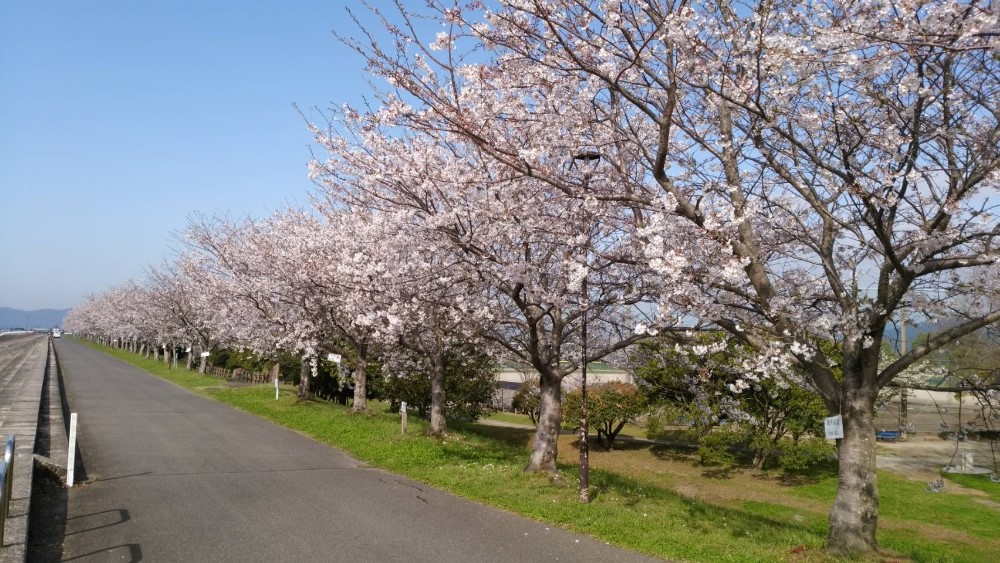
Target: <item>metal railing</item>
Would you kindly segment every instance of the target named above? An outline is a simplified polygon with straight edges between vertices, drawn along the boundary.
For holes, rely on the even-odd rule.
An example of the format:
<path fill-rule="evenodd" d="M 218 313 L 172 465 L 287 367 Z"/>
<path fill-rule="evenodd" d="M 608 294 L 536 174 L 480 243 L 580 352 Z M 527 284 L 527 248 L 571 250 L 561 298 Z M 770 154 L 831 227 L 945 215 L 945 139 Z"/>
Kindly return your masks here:
<path fill-rule="evenodd" d="M 14 466 L 14 455 L 16 443 L 15 437 L 12 433 L 7 439 L 3 459 L 0 463 L 0 481 L 2 481 L 0 492 L 0 545 L 3 545 L 3 541 L 6 521 L 9 513 L 9 507 L 12 494 L 12 490 Z"/>

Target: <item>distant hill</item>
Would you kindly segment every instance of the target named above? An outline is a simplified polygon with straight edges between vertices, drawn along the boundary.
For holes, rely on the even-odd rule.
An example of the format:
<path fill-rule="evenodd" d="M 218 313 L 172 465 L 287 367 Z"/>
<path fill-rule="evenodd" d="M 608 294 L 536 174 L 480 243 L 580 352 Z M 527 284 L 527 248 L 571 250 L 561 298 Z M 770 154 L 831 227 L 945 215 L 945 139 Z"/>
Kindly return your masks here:
<path fill-rule="evenodd" d="M 29 311 L 4 307 L 0 307 L 0 329 L 25 328 L 35 328 L 48 329 L 62 326 L 63 320 L 69 309 L 58 310 L 50 309 L 33 310 Z"/>

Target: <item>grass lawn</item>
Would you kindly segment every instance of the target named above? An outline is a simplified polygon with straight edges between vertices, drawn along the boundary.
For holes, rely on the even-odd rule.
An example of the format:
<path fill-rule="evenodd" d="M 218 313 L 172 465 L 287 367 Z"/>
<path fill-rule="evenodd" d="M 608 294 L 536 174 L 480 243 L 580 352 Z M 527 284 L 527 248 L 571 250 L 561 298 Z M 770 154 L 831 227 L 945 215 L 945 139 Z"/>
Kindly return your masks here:
<path fill-rule="evenodd" d="M 507 412 L 495 412 L 486 416 L 485 419 L 529 426 L 534 426 L 527 414 L 519 414 Z M 627 423 L 618 435 L 619 437 L 642 438 L 646 438 L 646 432 L 644 428 L 635 424 Z M 573 425 L 564 423 L 563 430 L 572 430 L 575 426 L 575 420 Z M 591 429 L 595 434 L 597 430 Z"/>
<path fill-rule="evenodd" d="M 725 471 L 699 465 L 690 452 L 644 443 L 623 443 L 614 451 L 591 451 L 592 504 L 577 503 L 578 454 L 572 435 L 563 435 L 559 445 L 560 478 L 523 473 L 533 432 L 529 429 L 454 423 L 447 439 L 432 439 L 425 436 L 426 423 L 414 416 L 409 418 L 409 434 L 400 435 L 398 415 L 387 414 L 380 403 L 374 403 L 371 415 L 351 415 L 346 408 L 320 401 L 298 401 L 293 388 L 284 386 L 276 402 L 273 386 L 229 387 L 219 378 L 174 370 L 122 351 L 101 348 L 148 371 L 220 401 L 288 427 L 351 453 L 355 458 L 474 500 L 590 535 L 607 542 L 663 558 L 697 561 L 836 561 L 822 550 L 827 530 L 827 514 L 835 495 L 836 476 L 829 470 L 805 477 L 737 470 Z M 881 515 L 878 538 L 884 552 L 870 561 L 971 562 L 995 561 L 1000 553 L 1000 485 L 964 478 L 936 494 L 926 492 L 926 483 L 880 471 Z"/>

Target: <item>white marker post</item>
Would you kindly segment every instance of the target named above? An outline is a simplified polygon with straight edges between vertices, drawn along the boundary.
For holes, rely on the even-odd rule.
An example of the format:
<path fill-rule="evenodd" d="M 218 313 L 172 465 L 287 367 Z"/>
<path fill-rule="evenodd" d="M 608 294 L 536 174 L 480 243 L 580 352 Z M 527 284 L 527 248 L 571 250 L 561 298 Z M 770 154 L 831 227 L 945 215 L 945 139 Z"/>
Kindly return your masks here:
<path fill-rule="evenodd" d="M 401 434 L 407 434 L 407 404 L 405 401 L 401 403 L 400 409 L 401 419 Z"/>
<path fill-rule="evenodd" d="M 276 376 L 274 380 L 275 396 L 275 400 L 279 400 L 279 378 Z"/>
<path fill-rule="evenodd" d="M 78 417 L 77 413 L 71 413 L 70 428 L 67 459 L 67 487 L 72 487 L 74 483 L 75 459 L 77 424 Z"/>

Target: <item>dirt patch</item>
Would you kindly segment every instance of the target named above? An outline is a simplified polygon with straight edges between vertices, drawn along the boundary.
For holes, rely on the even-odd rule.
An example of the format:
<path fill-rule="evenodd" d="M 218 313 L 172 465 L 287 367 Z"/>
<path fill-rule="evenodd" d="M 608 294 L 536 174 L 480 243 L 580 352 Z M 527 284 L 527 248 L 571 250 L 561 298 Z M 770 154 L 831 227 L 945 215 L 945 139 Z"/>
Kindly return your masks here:
<path fill-rule="evenodd" d="M 952 464 L 957 464 L 964 453 L 972 453 L 977 467 L 992 467 L 993 461 L 989 443 L 972 441 L 957 442 L 944 440 L 923 440 L 917 439 L 904 442 L 890 442 L 880 443 L 877 454 L 877 468 L 889 470 L 915 480 L 930 480 L 940 478 L 942 468 Z"/>
<path fill-rule="evenodd" d="M 986 499 L 975 499 L 977 503 L 987 506 L 996 510 L 1000 512 L 1000 503 L 992 500 Z M 981 494 L 981 491 L 974 491 Z"/>

